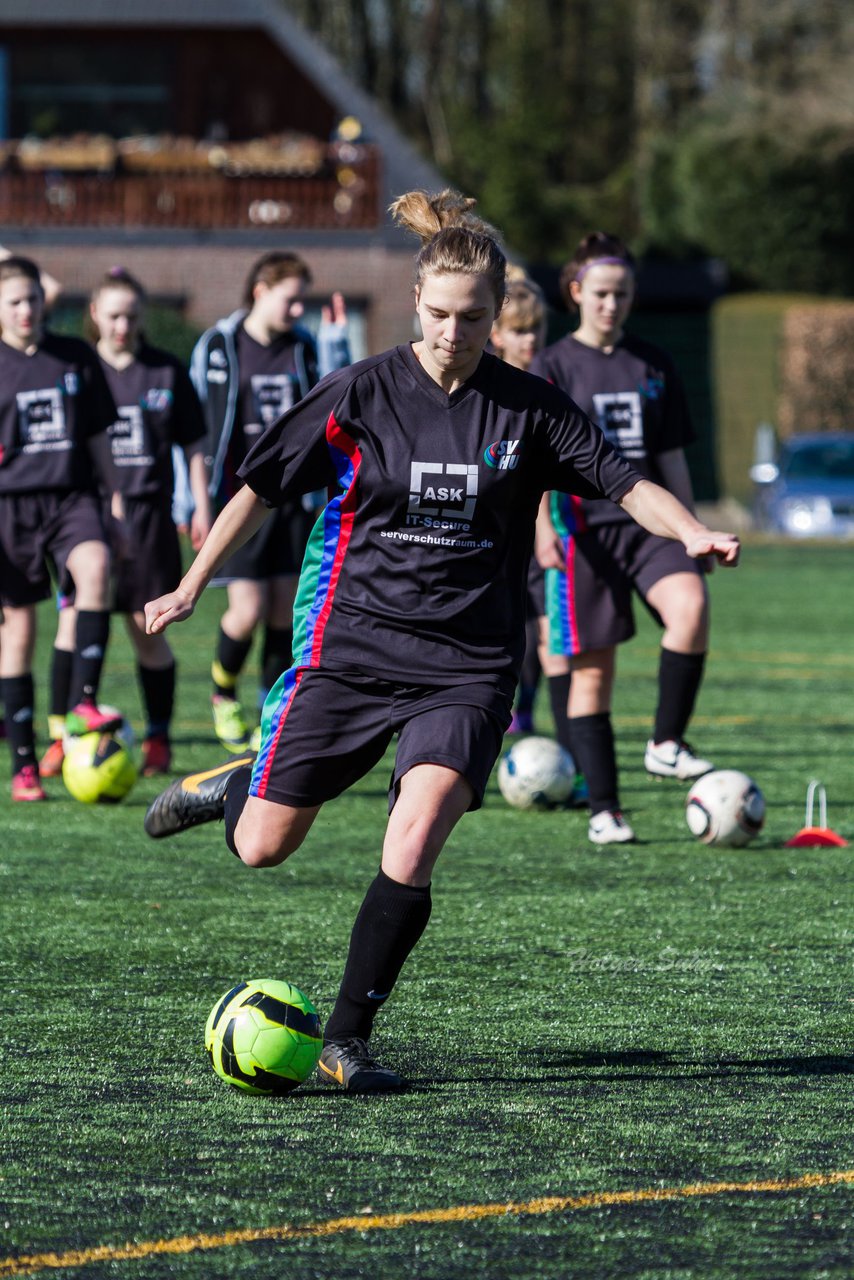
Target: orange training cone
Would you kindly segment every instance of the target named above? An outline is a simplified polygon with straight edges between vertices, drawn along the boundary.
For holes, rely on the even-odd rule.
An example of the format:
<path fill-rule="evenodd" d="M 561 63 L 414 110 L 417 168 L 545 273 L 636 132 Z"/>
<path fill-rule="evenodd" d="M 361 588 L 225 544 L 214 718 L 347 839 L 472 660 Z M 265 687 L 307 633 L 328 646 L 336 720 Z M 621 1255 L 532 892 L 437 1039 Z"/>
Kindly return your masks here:
<path fill-rule="evenodd" d="M 827 827 L 827 812 L 826 789 L 818 781 L 814 780 L 809 783 L 807 791 L 805 820 L 807 824 L 790 839 L 784 843 L 786 847 L 848 846 L 848 841 Z M 813 825 L 814 800 L 818 794 L 819 816 L 819 826 Z"/>

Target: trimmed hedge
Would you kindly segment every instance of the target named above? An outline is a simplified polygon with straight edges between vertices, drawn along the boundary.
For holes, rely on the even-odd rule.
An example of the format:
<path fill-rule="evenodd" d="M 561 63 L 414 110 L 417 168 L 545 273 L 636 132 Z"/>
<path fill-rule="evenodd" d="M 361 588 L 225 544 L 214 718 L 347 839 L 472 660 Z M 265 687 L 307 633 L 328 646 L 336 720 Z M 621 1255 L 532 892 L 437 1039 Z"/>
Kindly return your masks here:
<path fill-rule="evenodd" d="M 742 500 L 750 499 L 752 488 L 748 472 L 754 457 L 755 430 L 760 423 L 770 423 L 781 436 L 818 427 L 819 419 L 826 425 L 852 426 L 817 409 L 818 405 L 844 404 L 844 393 L 851 383 L 850 360 L 845 359 L 839 344 L 846 334 L 854 338 L 854 306 L 807 295 L 767 294 L 744 294 L 721 299 L 713 306 L 711 320 L 713 388 L 717 467 L 721 493 Z M 824 357 L 829 345 L 838 353 L 832 363 Z M 809 402 L 813 411 L 807 416 L 802 409 Z M 817 340 L 818 333 L 824 334 L 824 343 Z M 840 322 L 842 314 L 847 318 L 844 327 Z"/>

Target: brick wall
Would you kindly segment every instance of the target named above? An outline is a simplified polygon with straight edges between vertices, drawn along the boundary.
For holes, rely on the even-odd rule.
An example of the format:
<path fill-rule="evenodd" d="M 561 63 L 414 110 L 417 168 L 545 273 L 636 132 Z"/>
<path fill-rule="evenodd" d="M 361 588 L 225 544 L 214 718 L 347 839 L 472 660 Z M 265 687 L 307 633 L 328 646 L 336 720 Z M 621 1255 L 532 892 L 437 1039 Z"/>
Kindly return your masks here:
<path fill-rule="evenodd" d="M 61 281 L 67 293 L 85 295 L 105 271 L 116 264 L 126 267 L 141 280 L 151 295 L 176 295 L 186 299 L 185 316 L 191 322 L 203 328 L 239 306 L 246 275 L 257 257 L 269 248 L 292 248 L 305 257 L 315 276 L 311 294 L 323 297 L 337 290 L 366 304 L 368 353 L 376 353 L 412 337 L 414 306 L 412 293 L 413 249 L 405 243 L 399 251 L 378 242 L 352 247 L 290 243 L 285 236 L 247 245 L 197 244 L 165 245 L 110 243 L 107 239 L 91 244 L 50 243 L 46 236 L 37 244 L 16 241 L 13 233 L 4 231 L 2 241 L 6 248 L 26 254 Z"/>

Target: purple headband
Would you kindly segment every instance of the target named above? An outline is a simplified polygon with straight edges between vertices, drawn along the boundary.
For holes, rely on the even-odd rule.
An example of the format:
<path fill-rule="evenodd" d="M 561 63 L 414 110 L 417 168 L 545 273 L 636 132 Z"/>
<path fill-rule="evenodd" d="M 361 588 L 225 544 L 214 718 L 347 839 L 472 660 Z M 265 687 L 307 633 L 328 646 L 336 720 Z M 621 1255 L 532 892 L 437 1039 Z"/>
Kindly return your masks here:
<path fill-rule="evenodd" d="M 626 267 L 631 270 L 631 264 L 624 258 L 616 256 L 605 256 L 588 261 L 582 265 L 575 276 L 575 280 L 580 283 L 588 271 L 593 267 L 601 265 L 614 265 Z"/>

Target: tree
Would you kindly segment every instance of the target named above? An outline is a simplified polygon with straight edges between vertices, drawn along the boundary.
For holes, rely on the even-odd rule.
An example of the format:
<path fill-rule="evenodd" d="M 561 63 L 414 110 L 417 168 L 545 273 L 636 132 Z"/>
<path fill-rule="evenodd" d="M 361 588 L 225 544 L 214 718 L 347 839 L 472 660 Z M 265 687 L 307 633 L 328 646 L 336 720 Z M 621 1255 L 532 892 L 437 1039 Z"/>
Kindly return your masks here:
<path fill-rule="evenodd" d="M 833 184 L 850 184 L 851 84 L 854 79 L 854 15 L 836 0 L 614 0 L 607 6 L 587 0 L 342 0 L 283 0 L 327 45 L 456 185 L 477 195 L 483 210 L 527 259 L 560 261 L 583 232 L 599 225 L 629 238 L 639 249 L 722 254 L 745 280 L 767 287 L 848 288 L 854 271 L 849 198 Z M 847 263 L 834 280 L 833 257 L 841 254 Z"/>

